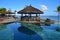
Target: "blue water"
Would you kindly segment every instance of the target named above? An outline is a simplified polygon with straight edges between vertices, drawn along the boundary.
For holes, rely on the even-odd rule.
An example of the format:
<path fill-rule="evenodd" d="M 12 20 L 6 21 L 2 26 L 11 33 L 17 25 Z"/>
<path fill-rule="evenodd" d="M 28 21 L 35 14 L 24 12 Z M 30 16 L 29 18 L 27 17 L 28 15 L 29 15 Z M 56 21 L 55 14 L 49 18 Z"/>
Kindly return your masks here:
<path fill-rule="evenodd" d="M 21 23 L 16 22 L 16 23 L 7 24 L 7 27 L 4 29 L 0 30 L 0 40 L 60 40 L 60 32 L 55 31 L 55 30 L 57 26 L 57 24 L 51 24 L 51 26 L 40 26 L 44 29 L 43 30 L 40 34 L 41 35 L 36 34 L 32 35 L 25 34 L 19 31 L 18 30 L 19 27 L 21 27 Z M 48 17 L 49 18 L 56 21 L 58 20 L 57 17 Z M 47 17 L 42 17 L 40 18 L 46 19 Z"/>
<path fill-rule="evenodd" d="M 39 18 L 44 19 L 48 18 L 52 20 L 58 21 L 58 16 L 42 16 Z"/>

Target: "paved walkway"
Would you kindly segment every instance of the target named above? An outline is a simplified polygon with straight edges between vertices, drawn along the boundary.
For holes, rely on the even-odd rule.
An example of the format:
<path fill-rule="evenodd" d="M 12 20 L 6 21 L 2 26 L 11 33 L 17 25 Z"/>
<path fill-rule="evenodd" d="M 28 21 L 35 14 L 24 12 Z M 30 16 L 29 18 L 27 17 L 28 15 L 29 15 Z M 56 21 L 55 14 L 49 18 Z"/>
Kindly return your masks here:
<path fill-rule="evenodd" d="M 15 22 L 19 20 L 12 17 L 6 17 L 6 19 L 5 17 L 3 21 L 0 21 L 0 24 L 6 23 Z"/>

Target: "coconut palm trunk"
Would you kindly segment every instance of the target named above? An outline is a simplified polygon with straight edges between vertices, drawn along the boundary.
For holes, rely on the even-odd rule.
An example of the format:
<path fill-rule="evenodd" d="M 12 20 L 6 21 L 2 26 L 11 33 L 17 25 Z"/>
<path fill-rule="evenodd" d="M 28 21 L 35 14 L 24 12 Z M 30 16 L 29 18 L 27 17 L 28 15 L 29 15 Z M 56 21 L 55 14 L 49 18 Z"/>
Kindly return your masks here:
<path fill-rule="evenodd" d="M 57 7 L 58 17 L 58 28 L 59 26 L 60 20 L 59 22 L 60 18 L 60 6 Z"/>
<path fill-rule="evenodd" d="M 58 26 L 56 30 L 57 31 L 59 31 L 60 33 L 60 25 L 59 27 L 60 23 L 60 6 L 57 7 L 58 17 Z"/>
<path fill-rule="evenodd" d="M 60 20 L 60 13 L 58 13 L 58 26 L 59 28 Z"/>

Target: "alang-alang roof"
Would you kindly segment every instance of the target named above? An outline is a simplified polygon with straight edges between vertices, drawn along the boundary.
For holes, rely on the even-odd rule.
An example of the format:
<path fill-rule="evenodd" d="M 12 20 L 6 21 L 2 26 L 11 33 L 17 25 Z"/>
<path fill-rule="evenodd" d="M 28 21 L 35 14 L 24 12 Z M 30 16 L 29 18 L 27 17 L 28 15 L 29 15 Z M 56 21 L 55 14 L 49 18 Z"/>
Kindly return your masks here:
<path fill-rule="evenodd" d="M 25 8 L 18 12 L 18 13 L 23 14 L 43 14 L 43 12 L 42 11 L 38 9 L 33 7 L 30 5 L 31 6 L 26 6 Z"/>
<path fill-rule="evenodd" d="M 6 14 L 16 14 L 14 12 L 6 11 Z"/>

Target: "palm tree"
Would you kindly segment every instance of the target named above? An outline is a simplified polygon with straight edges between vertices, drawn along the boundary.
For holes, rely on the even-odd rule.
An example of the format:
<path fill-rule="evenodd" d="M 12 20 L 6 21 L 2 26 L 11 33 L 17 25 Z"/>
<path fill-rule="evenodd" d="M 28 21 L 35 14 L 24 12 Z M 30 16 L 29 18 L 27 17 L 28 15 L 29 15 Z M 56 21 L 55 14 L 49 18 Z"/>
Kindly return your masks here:
<path fill-rule="evenodd" d="M 57 31 L 59 31 L 60 32 L 59 22 L 60 16 L 60 6 L 57 7 L 58 17 L 58 26 L 56 30 Z"/>

